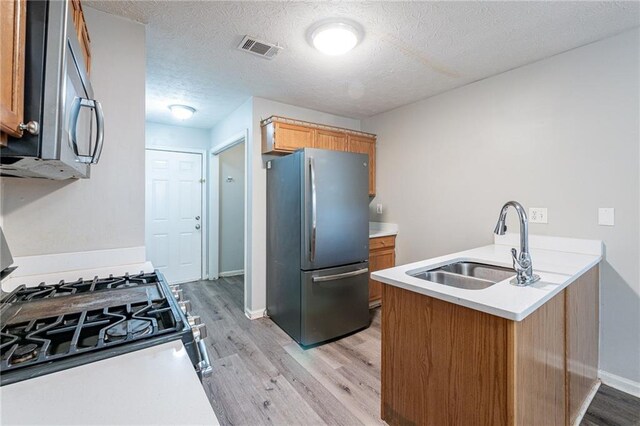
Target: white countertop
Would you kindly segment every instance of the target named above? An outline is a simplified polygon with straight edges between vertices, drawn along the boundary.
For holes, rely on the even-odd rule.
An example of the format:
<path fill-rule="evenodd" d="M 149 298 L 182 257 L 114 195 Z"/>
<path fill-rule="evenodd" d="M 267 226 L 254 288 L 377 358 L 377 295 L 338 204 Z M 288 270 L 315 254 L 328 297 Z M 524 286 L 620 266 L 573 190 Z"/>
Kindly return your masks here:
<path fill-rule="evenodd" d="M 31 379 L 0 387 L 0 399 L 2 403 L 0 423 L 4 425 L 24 424 L 69 425 L 89 425 L 98 424 L 121 425 L 146 424 L 163 425 L 215 425 L 219 424 L 187 353 L 181 341 L 175 341 Z"/>
<path fill-rule="evenodd" d="M 372 273 L 371 277 L 375 280 L 398 287 L 515 321 L 520 321 L 576 280 L 581 275 L 602 260 L 602 242 L 592 240 L 581 240 L 531 235 L 529 243 L 533 263 L 534 273 L 539 274 L 542 280 L 527 287 L 518 287 L 511 284 L 508 279 L 481 290 L 468 290 L 435 283 L 410 276 L 407 272 L 412 273 L 428 270 L 456 261 L 470 261 L 508 267 L 512 267 L 511 247 L 519 248 L 516 234 L 509 234 L 504 237 L 497 237 L 494 244 L 383 270 Z"/>
<path fill-rule="evenodd" d="M 393 223 L 373 222 L 369 222 L 369 238 L 374 238 L 393 235 L 398 235 L 398 225 Z"/>

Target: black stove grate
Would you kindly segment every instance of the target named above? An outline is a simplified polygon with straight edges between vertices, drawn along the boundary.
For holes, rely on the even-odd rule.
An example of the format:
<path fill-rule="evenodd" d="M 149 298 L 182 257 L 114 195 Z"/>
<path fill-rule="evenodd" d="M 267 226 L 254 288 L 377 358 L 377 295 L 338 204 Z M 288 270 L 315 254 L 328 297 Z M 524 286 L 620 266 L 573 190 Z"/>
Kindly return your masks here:
<path fill-rule="evenodd" d="M 106 278 L 102 278 L 96 277 L 91 280 L 84 280 L 81 278 L 75 281 L 67 282 L 63 280 L 56 284 L 48 284 L 42 283 L 35 287 L 29 287 L 21 286 L 3 298 L 1 303 L 9 303 L 42 299 L 72 295 L 110 289 L 134 287 L 140 285 L 157 283 L 159 281 L 156 273 L 142 273 L 132 275 L 126 274 L 123 276 L 114 277 L 113 274 Z"/>
<path fill-rule="evenodd" d="M 41 303 L 60 305 L 61 300 L 45 300 L 60 297 L 68 297 L 71 305 L 78 299 L 75 295 L 94 292 L 98 304 L 110 299 L 109 295 L 130 291 L 130 287 L 147 286 L 140 289 L 146 296 L 146 300 L 112 306 L 101 306 L 97 309 L 85 310 L 72 308 L 59 315 L 47 316 L 4 324 L 0 330 L 0 369 L 3 381 L 10 373 L 35 368 L 45 371 L 49 364 L 56 365 L 53 361 L 79 359 L 85 354 L 104 352 L 122 353 L 139 342 L 150 339 L 164 339 L 164 336 L 180 335 L 186 327 L 178 307 L 167 286 L 155 273 L 147 274 L 142 273 L 136 275 L 93 279 L 88 281 L 61 282 L 54 285 L 41 285 L 31 288 L 21 287 L 3 299 L 5 306 Z"/>

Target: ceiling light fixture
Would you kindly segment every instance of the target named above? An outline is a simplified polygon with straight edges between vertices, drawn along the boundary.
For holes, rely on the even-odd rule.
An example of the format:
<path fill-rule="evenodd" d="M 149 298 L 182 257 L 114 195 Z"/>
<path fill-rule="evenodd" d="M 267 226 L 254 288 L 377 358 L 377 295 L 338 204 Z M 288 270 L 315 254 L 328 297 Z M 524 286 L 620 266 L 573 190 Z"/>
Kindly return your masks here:
<path fill-rule="evenodd" d="M 310 36 L 312 45 L 322 53 L 333 56 L 345 54 L 356 46 L 360 40 L 361 31 L 354 25 L 341 21 L 333 21 L 331 22 L 323 22 L 312 28 Z"/>
<path fill-rule="evenodd" d="M 181 120 L 186 120 L 192 117 L 196 110 L 197 109 L 184 105 L 175 104 L 168 106 L 174 118 Z"/>

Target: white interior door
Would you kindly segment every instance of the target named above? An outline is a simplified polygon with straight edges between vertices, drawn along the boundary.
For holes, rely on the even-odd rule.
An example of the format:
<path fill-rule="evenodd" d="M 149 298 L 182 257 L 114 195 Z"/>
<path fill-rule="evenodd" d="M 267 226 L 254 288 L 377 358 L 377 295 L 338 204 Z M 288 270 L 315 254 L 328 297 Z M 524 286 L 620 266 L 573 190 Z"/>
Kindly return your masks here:
<path fill-rule="evenodd" d="M 147 257 L 165 276 L 170 283 L 187 282 L 201 279 L 202 252 L 202 171 L 201 154 L 154 150 L 149 148 L 146 152 L 146 220 L 145 229 Z"/>

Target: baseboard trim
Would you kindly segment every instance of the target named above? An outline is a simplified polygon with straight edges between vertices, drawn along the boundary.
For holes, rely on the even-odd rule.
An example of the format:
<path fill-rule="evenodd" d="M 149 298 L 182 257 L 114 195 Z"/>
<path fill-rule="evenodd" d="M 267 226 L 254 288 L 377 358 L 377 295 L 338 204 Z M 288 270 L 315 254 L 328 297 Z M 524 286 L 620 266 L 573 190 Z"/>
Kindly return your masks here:
<path fill-rule="evenodd" d="M 612 374 L 602 370 L 599 370 L 599 377 L 604 384 L 612 387 L 616 389 L 634 396 L 640 398 L 640 383 L 627 379 L 623 377 Z"/>
<path fill-rule="evenodd" d="M 233 270 L 231 271 L 219 272 L 219 277 L 229 277 L 233 276 L 242 275 L 244 274 L 244 270 Z"/>
<path fill-rule="evenodd" d="M 587 411 L 599 388 L 601 384 L 601 380 L 599 378 L 594 384 L 588 395 L 583 402 L 583 403 L 573 424 L 573 426 L 579 426 Z"/>
<path fill-rule="evenodd" d="M 265 316 L 265 309 L 251 310 L 245 308 L 245 316 L 251 320 L 262 318 Z"/>

